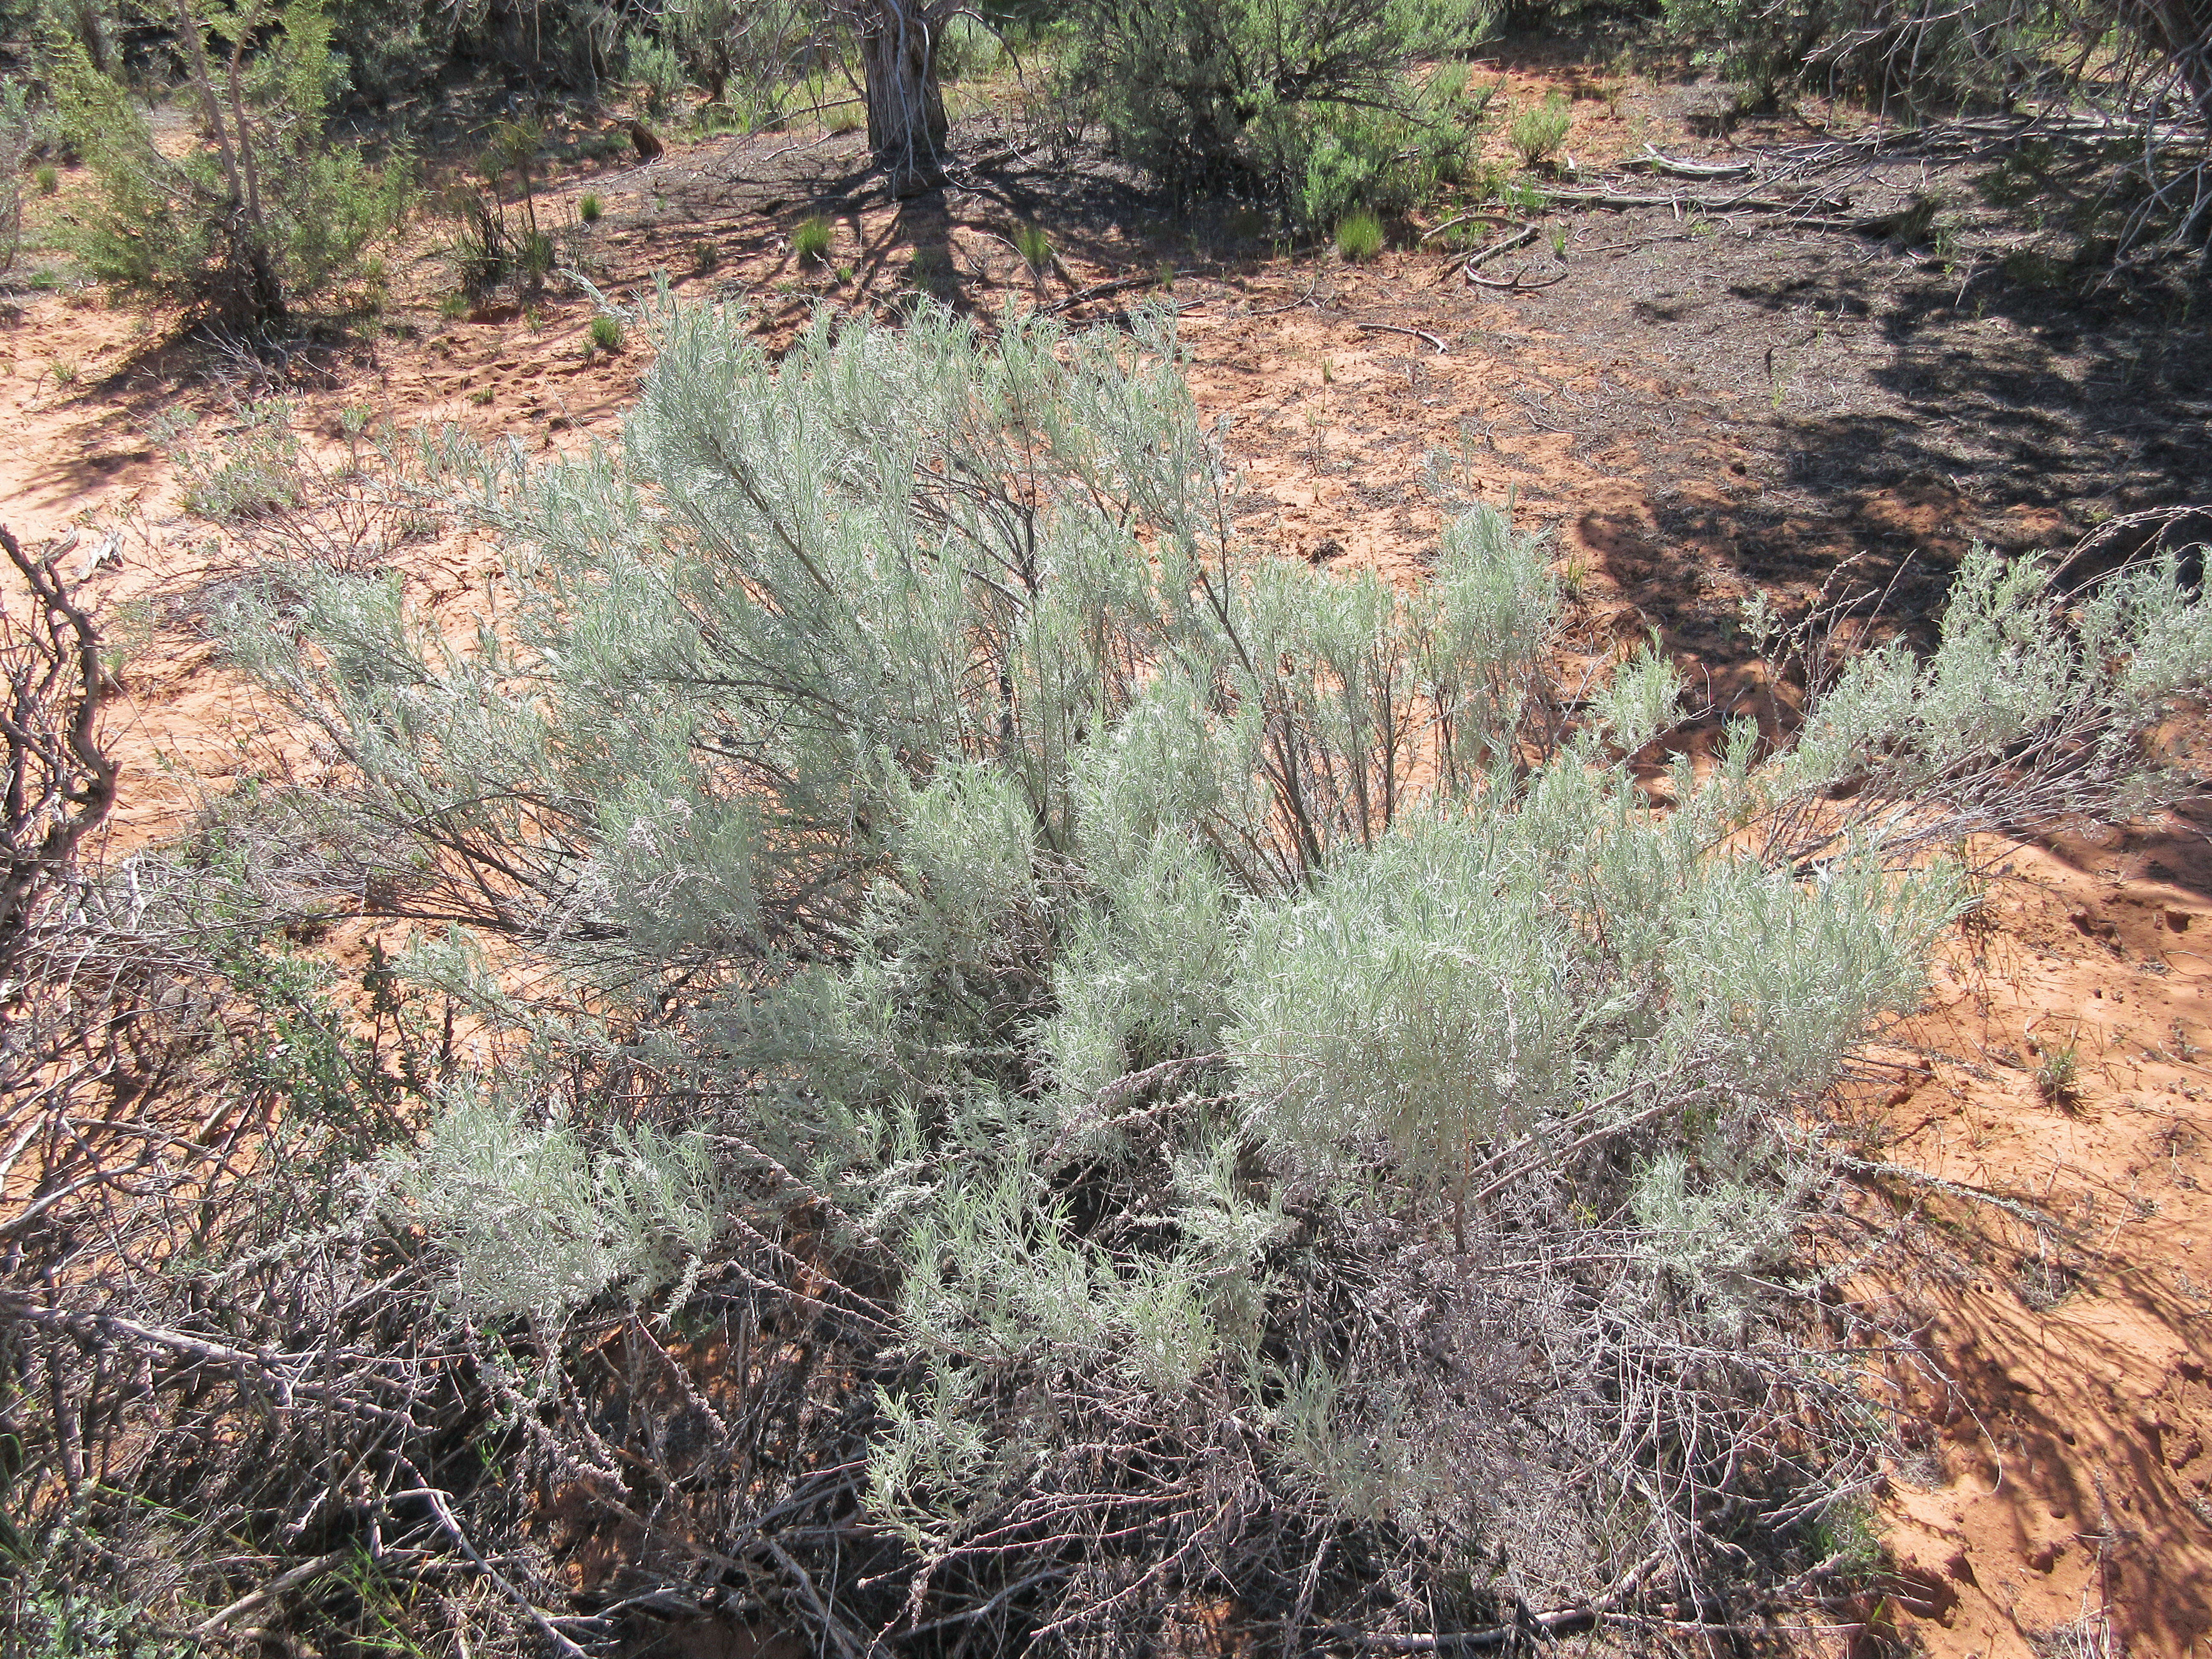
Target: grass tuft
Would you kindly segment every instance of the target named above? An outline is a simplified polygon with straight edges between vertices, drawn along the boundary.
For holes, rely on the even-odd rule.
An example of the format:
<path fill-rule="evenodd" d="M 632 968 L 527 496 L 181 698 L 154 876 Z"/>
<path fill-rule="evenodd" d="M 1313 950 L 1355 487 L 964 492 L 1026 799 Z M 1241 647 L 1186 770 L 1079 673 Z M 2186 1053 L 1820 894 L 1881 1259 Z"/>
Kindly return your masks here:
<path fill-rule="evenodd" d="M 2079 1058 L 2075 1044 L 2047 1048 L 2034 1074 L 2037 1085 L 2046 1100 L 2055 1104 L 2069 1104 L 2079 1096 Z"/>
<path fill-rule="evenodd" d="M 1383 243 L 1383 229 L 1379 217 L 1367 210 L 1357 210 L 1346 215 L 1338 223 L 1335 238 L 1337 248 L 1344 258 L 1353 263 L 1364 263 L 1378 256 Z"/>
<path fill-rule="evenodd" d="M 828 220 L 817 214 L 802 221 L 794 229 L 792 235 L 792 245 L 794 254 L 803 264 L 818 264 L 826 258 L 832 246 L 833 230 Z"/>
<path fill-rule="evenodd" d="M 1508 135 L 1509 144 L 1525 167 L 1534 167 L 1551 160 L 1563 147 L 1571 125 L 1571 115 L 1566 100 L 1555 92 L 1540 105 L 1524 109 L 1512 120 Z"/>
<path fill-rule="evenodd" d="M 1032 224 L 1024 224 L 1017 228 L 1014 239 L 1015 245 L 1024 262 L 1033 272 L 1042 275 L 1048 267 L 1054 252 L 1048 234 L 1041 227 Z"/>

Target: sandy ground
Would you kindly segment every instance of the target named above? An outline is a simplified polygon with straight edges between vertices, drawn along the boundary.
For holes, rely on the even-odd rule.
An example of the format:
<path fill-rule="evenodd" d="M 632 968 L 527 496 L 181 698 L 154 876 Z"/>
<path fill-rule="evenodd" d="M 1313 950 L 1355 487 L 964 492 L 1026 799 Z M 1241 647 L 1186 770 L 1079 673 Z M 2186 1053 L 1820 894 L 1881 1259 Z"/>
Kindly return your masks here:
<path fill-rule="evenodd" d="M 1967 540 L 2062 546 L 2103 514 L 2182 497 L 2212 443 L 2212 374 L 2197 354 L 2160 349 L 2160 315 L 2099 312 L 1880 240 L 1647 212 L 1556 215 L 1534 246 L 1484 268 L 1525 291 L 1474 289 L 1437 238 L 1364 266 L 1249 247 L 1201 222 L 1161 231 L 1112 177 L 1019 171 L 904 204 L 870 191 L 856 134 L 673 146 L 655 167 L 580 166 L 549 181 L 538 210 L 566 226 L 586 189 L 606 204 L 599 226 L 568 233 L 605 292 L 632 295 L 665 269 L 681 295 L 744 298 L 771 346 L 820 304 L 882 315 L 917 277 L 985 318 L 1009 301 L 1103 317 L 1132 293 L 1067 304 L 1089 287 L 1135 272 L 1177 307 L 1201 410 L 1228 417 L 1247 530 L 1262 545 L 1415 580 L 1441 519 L 1419 483 L 1424 456 L 1442 451 L 1458 485 L 1550 532 L 1591 640 L 1659 633 L 1723 712 L 1760 695 L 1730 620 L 1752 587 L 1802 604 L 1845 561 L 1923 611 Z M 1953 1245 L 1958 1267 L 1891 1290 L 1918 1313 L 1935 1364 L 1881 1508 L 1887 1573 L 1856 1610 L 1855 1652 L 1903 1639 L 1936 1656 L 2198 1653 L 2212 1632 L 2212 804 L 2118 832 L 2012 848 L 1980 924 L 1954 945 L 1867 1119 L 1880 1158 L 2047 1212 L 2063 1226 L 1899 1178 L 1871 1188 Z M 87 582 L 118 649 L 122 686 L 110 733 L 126 765 L 117 844 L 160 834 L 268 752 L 272 714 L 223 669 L 202 623 L 241 570 L 236 548 L 179 509 L 177 473 L 147 434 L 164 409 L 199 409 L 212 429 L 270 376 L 170 336 L 168 320 L 68 289 L 21 293 L 0 344 L 0 519 L 31 544 L 76 533 L 65 569 L 114 542 Z M 343 410 L 366 408 L 385 429 L 447 420 L 543 452 L 614 435 L 646 349 L 589 349 L 590 303 L 570 293 L 453 315 L 437 304 L 453 280 L 427 236 L 397 252 L 385 326 L 301 355 L 281 386 L 319 456 L 341 453 Z M 1559 88 L 1575 98 L 1571 151 L 1589 166 L 1661 141 L 1672 153 L 1728 154 L 1700 131 L 1692 92 L 1540 70 L 1509 76 L 1508 100 Z M 463 533 L 392 551 L 414 596 L 465 617 L 500 574 L 495 544 Z M 1061 268 L 1034 280 L 1005 238 L 1026 218 L 1053 225 Z M 833 218 L 835 246 L 819 268 L 792 258 L 789 227 L 815 209 Z M 2075 1056 L 2074 1089 L 2051 1092 L 2037 1075 L 2061 1051 Z M 31 215 L 33 234 L 86 187 L 75 175 Z M 1909 186 L 1872 178 L 1854 185 L 1862 206 L 1899 199 Z"/>

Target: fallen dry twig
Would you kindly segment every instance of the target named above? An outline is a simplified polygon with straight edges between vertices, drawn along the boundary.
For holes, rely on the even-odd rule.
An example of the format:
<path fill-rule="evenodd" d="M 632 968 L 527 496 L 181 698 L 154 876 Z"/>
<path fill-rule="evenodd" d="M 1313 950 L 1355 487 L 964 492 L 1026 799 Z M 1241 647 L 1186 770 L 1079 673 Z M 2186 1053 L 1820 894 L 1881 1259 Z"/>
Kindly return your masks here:
<path fill-rule="evenodd" d="M 1432 346 L 1440 356 L 1449 355 L 1446 343 L 1436 334 L 1424 330 L 1376 322 L 1359 322 L 1354 325 L 1363 331 L 1386 332 L 1407 336 L 1420 339 Z"/>

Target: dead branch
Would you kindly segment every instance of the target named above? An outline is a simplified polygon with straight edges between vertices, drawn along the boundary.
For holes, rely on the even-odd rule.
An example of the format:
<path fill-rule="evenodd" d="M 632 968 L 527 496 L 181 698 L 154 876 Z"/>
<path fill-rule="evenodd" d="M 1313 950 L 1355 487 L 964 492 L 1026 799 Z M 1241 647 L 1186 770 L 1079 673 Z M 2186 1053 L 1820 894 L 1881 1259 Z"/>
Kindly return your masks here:
<path fill-rule="evenodd" d="M 0 614 L 0 673 L 7 680 L 0 723 L 9 755 L 4 826 L 6 866 L 0 877 L 0 982 L 12 979 L 38 901 L 62 878 L 82 841 L 105 819 L 115 800 L 119 767 L 100 747 L 98 722 L 112 685 L 100 661 L 100 634 L 87 612 L 75 602 L 52 558 L 29 557 L 7 528 L 0 526 L 0 548 L 29 590 L 30 615 L 19 623 L 11 611 Z"/>
<path fill-rule="evenodd" d="M 1538 234 L 1538 226 L 1529 224 L 1492 243 L 1473 255 L 1462 264 L 1462 271 L 1471 276 L 1475 270 L 1507 252 L 1532 242 Z"/>
<path fill-rule="evenodd" d="M 1440 356 L 1448 355 L 1447 344 L 1441 337 L 1427 331 L 1382 323 L 1359 322 L 1354 325 L 1362 331 L 1394 333 L 1419 339 L 1431 345 Z"/>
<path fill-rule="evenodd" d="M 1662 153 L 1647 142 L 1643 156 L 1630 158 L 1625 166 L 1692 179 L 1716 179 L 1751 177 L 1755 170 L 1752 162 L 1713 163 L 1670 156 Z"/>

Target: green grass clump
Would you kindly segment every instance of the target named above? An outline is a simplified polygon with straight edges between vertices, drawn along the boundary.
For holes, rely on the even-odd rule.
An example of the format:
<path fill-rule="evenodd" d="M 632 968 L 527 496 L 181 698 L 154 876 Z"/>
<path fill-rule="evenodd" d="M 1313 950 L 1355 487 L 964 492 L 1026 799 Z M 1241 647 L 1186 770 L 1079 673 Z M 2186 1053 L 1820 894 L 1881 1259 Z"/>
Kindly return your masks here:
<path fill-rule="evenodd" d="M 1355 210 L 1344 216 L 1338 223 L 1335 237 L 1336 246 L 1342 257 L 1353 263 L 1364 263 L 1375 258 L 1381 251 L 1383 241 L 1383 230 L 1379 216 L 1365 210 Z"/>
<path fill-rule="evenodd" d="M 2078 1097 L 2080 1080 L 2079 1058 L 2076 1045 L 2069 1044 L 2047 1050 L 2035 1073 L 2035 1079 L 2040 1091 L 2046 1099 L 2055 1103 L 2067 1104 Z"/>
<path fill-rule="evenodd" d="M 1508 135 L 1509 144 L 1525 166 L 1534 167 L 1551 160 L 1563 147 L 1571 128 L 1571 118 L 1566 100 L 1554 92 L 1540 105 L 1521 111 L 1511 122 Z"/>
<path fill-rule="evenodd" d="M 800 261 L 809 264 L 818 263 L 826 258 L 832 246 L 833 234 L 830 222 L 817 214 L 802 221 L 793 231 L 792 244 L 794 253 Z"/>
<path fill-rule="evenodd" d="M 618 319 L 610 314 L 602 313 L 593 317 L 589 326 L 589 336 L 592 347 L 611 353 L 619 351 L 623 342 L 623 329 Z"/>
<path fill-rule="evenodd" d="M 37 168 L 34 176 L 36 186 L 41 195 L 52 196 L 57 193 L 58 187 L 58 171 L 53 165 L 43 165 Z"/>
<path fill-rule="evenodd" d="M 1048 234 L 1041 227 L 1032 224 L 1024 224 L 1017 229 L 1014 239 L 1015 245 L 1024 261 L 1032 271 L 1041 275 L 1048 268 L 1054 252 Z"/>
<path fill-rule="evenodd" d="M 596 224 L 603 216 L 604 206 L 600 198 L 595 193 L 586 193 L 578 203 L 578 217 L 586 226 Z"/>
<path fill-rule="evenodd" d="M 553 270 L 556 262 L 556 252 L 550 234 L 532 228 L 520 238 L 517 252 L 517 264 L 523 276 L 535 284 Z"/>

